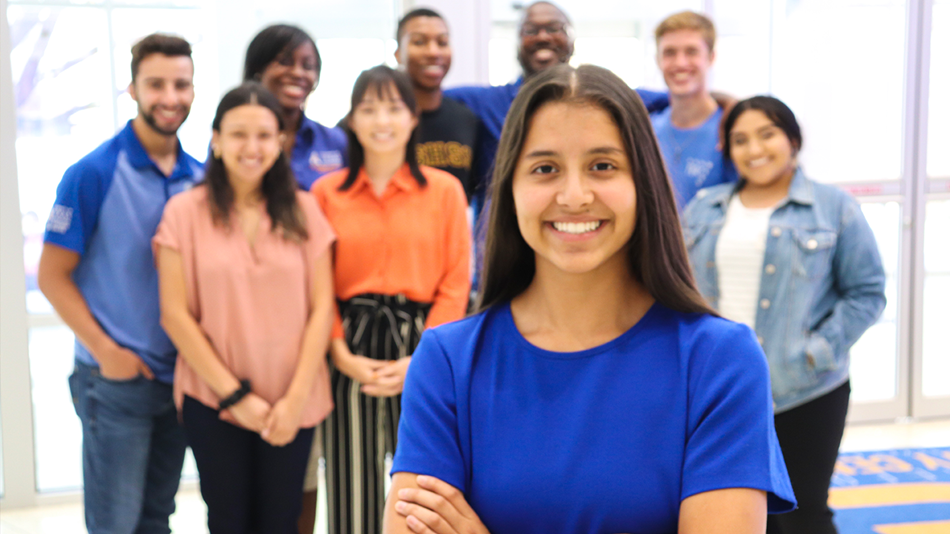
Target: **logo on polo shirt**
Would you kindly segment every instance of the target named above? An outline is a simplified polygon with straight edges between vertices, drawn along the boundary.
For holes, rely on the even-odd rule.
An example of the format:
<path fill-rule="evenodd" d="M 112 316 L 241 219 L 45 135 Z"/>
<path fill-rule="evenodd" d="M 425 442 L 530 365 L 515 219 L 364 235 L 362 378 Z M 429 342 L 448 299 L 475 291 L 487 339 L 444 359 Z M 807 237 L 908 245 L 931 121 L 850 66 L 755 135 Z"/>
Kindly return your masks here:
<path fill-rule="evenodd" d="M 313 151 L 310 156 L 309 161 L 310 168 L 315 171 L 322 173 L 327 173 L 343 167 L 343 158 L 340 151 Z"/>
<path fill-rule="evenodd" d="M 71 225 L 73 210 L 71 207 L 56 204 L 53 207 L 46 226 L 47 231 L 57 233 L 66 233 L 69 229 Z"/>

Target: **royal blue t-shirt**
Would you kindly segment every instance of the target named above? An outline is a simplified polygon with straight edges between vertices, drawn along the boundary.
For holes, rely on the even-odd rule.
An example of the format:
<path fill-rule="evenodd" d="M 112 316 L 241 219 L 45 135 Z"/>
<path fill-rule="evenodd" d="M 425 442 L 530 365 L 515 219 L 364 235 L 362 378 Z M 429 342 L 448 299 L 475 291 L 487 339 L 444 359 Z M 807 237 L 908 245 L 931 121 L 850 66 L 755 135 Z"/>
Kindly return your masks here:
<path fill-rule="evenodd" d="M 793 510 L 795 502 L 774 429 L 768 369 L 764 355 L 749 327 L 706 315 L 677 313 L 656 303 L 636 325 L 611 342 L 580 352 L 551 352 L 532 345 L 518 331 L 507 303 L 472 317 L 426 331 L 412 358 L 405 384 L 397 448 L 392 471 L 431 475 L 459 488 L 492 534 L 560 533 L 676 533 L 681 500 L 692 495 L 718 489 L 740 487 L 767 490 L 770 512 Z"/>
<path fill-rule="evenodd" d="M 45 241 L 80 254 L 80 259 L 72 275 L 93 316 L 103 329 L 117 344 L 134 352 L 142 358 L 160 382 L 172 383 L 177 350 L 160 325 L 158 278 L 151 243 L 167 201 L 172 195 L 191 188 L 203 175 L 201 164 L 183 151 L 179 143 L 176 164 L 170 176 L 165 176 L 150 158 L 138 139 L 130 121 L 124 129 L 67 169 L 57 189 L 56 199 L 46 226 Z M 98 368 L 97 363 L 87 348 L 76 339 L 75 356 L 78 361 Z"/>
<path fill-rule="evenodd" d="M 290 165 L 301 189 L 308 190 L 319 177 L 347 166 L 347 136 L 340 128 L 329 128 L 303 116 L 295 139 L 295 143 L 290 160 Z"/>
<path fill-rule="evenodd" d="M 735 182 L 738 177 L 732 162 L 724 162 L 722 152 L 716 148 L 719 140 L 719 125 L 722 119 L 722 110 L 718 109 L 699 127 L 692 129 L 681 129 L 674 126 L 671 121 L 671 107 L 650 116 L 676 194 L 679 207 L 684 208 L 700 189 L 723 183 Z"/>

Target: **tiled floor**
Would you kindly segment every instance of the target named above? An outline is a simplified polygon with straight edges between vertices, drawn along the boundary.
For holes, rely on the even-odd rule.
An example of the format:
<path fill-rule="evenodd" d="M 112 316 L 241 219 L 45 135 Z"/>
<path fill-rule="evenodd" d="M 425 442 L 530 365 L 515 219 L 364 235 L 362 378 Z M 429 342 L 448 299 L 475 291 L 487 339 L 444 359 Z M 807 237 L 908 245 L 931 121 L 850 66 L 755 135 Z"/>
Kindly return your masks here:
<path fill-rule="evenodd" d="M 884 425 L 857 425 L 847 428 L 841 449 L 845 452 L 912 447 L 927 447 L 950 446 L 950 420 L 938 420 Z M 77 498 L 77 503 L 0 511 L 0 534 L 84 534 L 82 510 Z M 178 509 L 172 517 L 172 529 L 175 534 L 206 534 L 206 510 L 198 492 L 192 488 L 180 491 L 177 499 Z M 326 533 L 324 505 L 320 503 L 316 533 Z M 320 494 L 325 495 L 324 488 L 320 487 Z"/>

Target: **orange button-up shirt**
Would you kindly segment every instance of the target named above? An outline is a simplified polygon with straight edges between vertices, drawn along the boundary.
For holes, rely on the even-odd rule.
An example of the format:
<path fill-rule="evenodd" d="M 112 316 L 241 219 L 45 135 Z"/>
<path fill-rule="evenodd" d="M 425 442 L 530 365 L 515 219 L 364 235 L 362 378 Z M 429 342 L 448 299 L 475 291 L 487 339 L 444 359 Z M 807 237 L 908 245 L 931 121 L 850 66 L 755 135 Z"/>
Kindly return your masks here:
<path fill-rule="evenodd" d="M 426 328 L 464 318 L 470 290 L 470 233 L 467 221 L 465 196 L 459 180 L 447 173 L 430 167 L 421 167 L 428 184 L 422 188 L 412 176 L 406 163 L 392 178 L 381 195 L 377 196 L 365 171 L 361 169 L 357 179 L 347 191 L 338 190 L 347 177 L 347 169 L 328 174 L 315 182 L 312 191 L 337 235 L 334 251 L 334 280 L 337 299 L 344 300 L 366 293 L 404 296 L 413 301 L 433 304 L 426 321 Z M 343 338 L 342 322 L 337 312 L 331 336 Z"/>

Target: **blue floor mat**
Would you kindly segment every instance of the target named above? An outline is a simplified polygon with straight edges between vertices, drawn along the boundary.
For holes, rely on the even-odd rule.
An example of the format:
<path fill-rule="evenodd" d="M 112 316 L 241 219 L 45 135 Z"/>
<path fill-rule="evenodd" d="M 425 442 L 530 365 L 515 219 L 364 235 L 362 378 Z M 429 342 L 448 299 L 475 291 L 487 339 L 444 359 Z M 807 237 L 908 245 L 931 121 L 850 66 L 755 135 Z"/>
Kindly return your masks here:
<path fill-rule="evenodd" d="M 904 449 L 840 454 L 832 483 L 830 503 L 835 510 L 835 522 L 841 534 L 950 534 L 950 447 L 940 448 Z"/>

